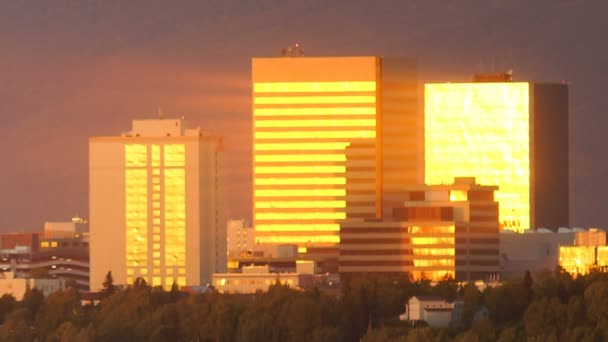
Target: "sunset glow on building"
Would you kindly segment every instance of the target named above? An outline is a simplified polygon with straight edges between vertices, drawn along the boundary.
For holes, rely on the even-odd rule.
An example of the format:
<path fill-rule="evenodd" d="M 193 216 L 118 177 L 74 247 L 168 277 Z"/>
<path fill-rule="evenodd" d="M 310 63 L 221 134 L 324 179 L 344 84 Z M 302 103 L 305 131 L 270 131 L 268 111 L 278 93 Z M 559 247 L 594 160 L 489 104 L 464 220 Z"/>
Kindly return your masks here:
<path fill-rule="evenodd" d="M 475 177 L 480 184 L 499 186 L 495 197 L 500 204 L 500 218 L 501 228 L 520 232 L 526 229 L 540 227 L 556 228 L 568 222 L 569 198 L 568 161 L 568 99 L 567 84 L 541 84 L 509 81 L 503 82 L 425 84 L 425 183 L 430 184 L 450 184 L 455 177 Z"/>
<path fill-rule="evenodd" d="M 520 230 L 530 227 L 530 133 L 529 87 L 528 83 L 469 83 L 465 84 L 426 84 L 425 89 L 425 176 L 427 184 L 447 184 L 452 182 L 455 177 L 475 177 L 480 184 L 500 186 L 495 196 L 500 204 L 500 221 L 506 229 Z"/>
<path fill-rule="evenodd" d="M 100 287 L 107 272 L 111 270 L 116 282 L 120 284 L 132 284 L 138 276 L 155 286 L 170 287 L 174 282 L 181 286 L 205 283 L 211 281 L 211 274 L 225 265 L 225 248 L 221 251 L 219 240 L 225 239 L 224 221 L 218 199 L 218 153 L 220 141 L 215 137 L 208 136 L 199 129 L 187 129 L 183 121 L 178 119 L 161 119 L 157 120 L 135 120 L 133 131 L 118 137 L 101 137 L 91 138 L 90 147 L 91 283 L 91 288 L 96 289 Z"/>
<path fill-rule="evenodd" d="M 345 148 L 352 143 L 366 142 L 374 151 L 369 159 L 360 160 L 358 167 L 372 167 L 381 161 L 381 139 L 378 135 L 384 132 L 381 119 L 382 104 L 392 102 L 394 107 L 387 109 L 387 118 L 401 114 L 401 121 L 390 122 L 394 127 L 409 126 L 402 130 L 385 133 L 388 142 L 406 144 L 407 141 L 392 137 L 403 136 L 416 127 L 402 119 L 410 119 L 410 113 L 415 113 L 415 69 L 409 64 L 387 61 L 377 57 L 299 57 L 295 58 L 254 58 L 252 64 L 253 92 L 253 140 L 254 224 L 256 232 L 256 241 L 260 243 L 289 243 L 303 245 L 333 245 L 339 242 L 339 220 L 346 218 L 346 167 Z M 387 184 L 402 183 L 404 178 L 415 179 L 418 169 L 413 165 L 422 161 L 414 155 L 405 163 L 402 157 L 395 154 L 385 159 L 394 161 L 393 169 L 396 175 Z M 388 101 L 382 98 L 383 79 L 391 79 L 386 70 L 392 70 L 394 84 L 401 87 L 402 92 Z M 361 192 L 360 196 L 367 201 L 373 201 L 383 185 L 371 177 L 371 188 Z M 409 106 L 413 100 L 414 105 L 403 111 L 404 103 Z M 405 88 L 403 79 L 414 85 Z M 414 130 L 409 139 L 418 139 Z M 402 146 L 396 144 L 388 151 Z"/>
<path fill-rule="evenodd" d="M 364 273 L 407 274 L 412 280 L 427 279 L 438 281 L 448 276 L 462 281 L 496 279 L 499 272 L 499 237 L 498 204 L 493 197 L 497 187 L 477 185 L 475 179 L 457 178 L 454 184 L 446 185 L 419 185 L 404 187 L 401 205 L 391 208 L 392 216 L 386 216 L 381 220 L 371 217 L 352 217 L 341 222 L 339 254 L 339 273 Z"/>

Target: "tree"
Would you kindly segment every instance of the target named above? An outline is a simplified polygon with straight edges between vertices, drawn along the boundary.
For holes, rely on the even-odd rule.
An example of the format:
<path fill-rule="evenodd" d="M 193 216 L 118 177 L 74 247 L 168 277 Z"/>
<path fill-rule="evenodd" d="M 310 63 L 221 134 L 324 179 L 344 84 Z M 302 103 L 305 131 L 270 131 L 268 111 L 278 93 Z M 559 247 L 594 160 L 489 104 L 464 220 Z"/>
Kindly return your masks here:
<path fill-rule="evenodd" d="M 549 298 L 543 297 L 532 302 L 527 308 L 524 315 L 523 320 L 526 334 L 529 339 L 535 339 L 546 340 L 547 338 L 556 339 L 560 337 L 567 325 L 567 313 L 566 308 L 557 297 Z"/>
<path fill-rule="evenodd" d="M 80 324 L 84 323 L 83 311 L 78 292 L 74 289 L 70 289 L 66 291 L 58 291 L 51 294 L 45 299 L 45 303 L 39 311 L 36 320 L 36 325 L 39 331 L 40 337 L 45 338 L 53 334 L 55 330 L 59 328 L 64 323 L 71 323 L 71 325 L 65 325 L 62 330 L 74 332 Z"/>
<path fill-rule="evenodd" d="M 146 280 L 141 277 L 137 277 L 134 282 L 133 284 L 134 288 L 139 289 L 143 289 L 148 287 Z"/>
<path fill-rule="evenodd" d="M 109 270 L 104 280 L 103 284 L 102 295 L 104 298 L 110 296 L 115 293 L 115 288 L 111 270 L 110 272 Z"/>
<path fill-rule="evenodd" d="M 533 282 L 531 274 L 529 270 L 526 270 L 521 284 L 522 285 L 524 300 L 527 305 L 532 300 Z"/>
<path fill-rule="evenodd" d="M 0 323 L 1 325 L 4 321 L 6 316 L 12 312 L 16 307 L 17 303 L 15 298 L 10 294 L 4 294 L 0 299 Z"/>
<path fill-rule="evenodd" d="M 174 280 L 171 287 L 170 292 L 170 298 L 172 302 L 175 302 L 179 299 L 180 295 L 179 288 L 175 280 Z"/>
<path fill-rule="evenodd" d="M 458 322 L 463 328 L 467 328 L 471 326 L 473 318 L 475 314 L 480 308 L 482 304 L 482 295 L 481 293 L 474 283 L 470 282 L 460 289 L 460 295 L 463 301 L 462 320 L 461 322 Z"/>
<path fill-rule="evenodd" d="M 432 292 L 437 295 L 442 297 L 449 302 L 453 302 L 456 298 L 458 290 L 458 285 L 456 281 L 453 277 L 447 274 L 433 287 Z"/>
<path fill-rule="evenodd" d="M 600 282 L 595 282 L 588 286 L 584 293 L 584 297 L 587 310 L 587 316 L 590 321 L 598 325 L 599 327 L 608 328 L 608 310 L 605 309 L 608 308 L 608 281 L 598 281 Z"/>
<path fill-rule="evenodd" d="M 35 288 L 31 289 L 28 289 L 25 294 L 20 304 L 22 307 L 27 309 L 29 314 L 26 318 L 27 322 L 32 322 L 37 315 L 41 308 L 44 304 L 44 296 L 42 292 Z"/>

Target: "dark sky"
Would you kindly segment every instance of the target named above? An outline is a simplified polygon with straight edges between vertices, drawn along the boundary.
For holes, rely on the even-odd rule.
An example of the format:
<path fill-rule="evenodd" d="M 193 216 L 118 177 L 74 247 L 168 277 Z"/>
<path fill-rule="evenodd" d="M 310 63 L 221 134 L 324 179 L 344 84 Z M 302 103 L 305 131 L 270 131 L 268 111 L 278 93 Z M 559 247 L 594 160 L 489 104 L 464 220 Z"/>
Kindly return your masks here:
<path fill-rule="evenodd" d="M 281 48 L 296 41 L 303 45 L 307 55 L 404 55 L 418 58 L 421 82 L 468 81 L 474 72 L 514 68 L 514 80 L 567 81 L 570 86 L 571 226 L 608 226 L 608 161 L 605 151 L 608 144 L 604 132 L 608 126 L 608 97 L 604 88 L 608 85 L 608 25 L 605 19 L 608 1 L 522 0 L 436 1 L 285 0 L 85 1 L 22 1 L 0 0 L 0 191 L 0 231 L 41 229 L 45 220 L 66 220 L 77 213 L 88 217 L 88 136 L 115 135 L 130 128 L 130 119 L 153 116 L 161 106 L 167 115 L 178 115 L 226 137 L 231 217 L 250 217 L 251 179 L 250 57 L 277 55 Z"/>

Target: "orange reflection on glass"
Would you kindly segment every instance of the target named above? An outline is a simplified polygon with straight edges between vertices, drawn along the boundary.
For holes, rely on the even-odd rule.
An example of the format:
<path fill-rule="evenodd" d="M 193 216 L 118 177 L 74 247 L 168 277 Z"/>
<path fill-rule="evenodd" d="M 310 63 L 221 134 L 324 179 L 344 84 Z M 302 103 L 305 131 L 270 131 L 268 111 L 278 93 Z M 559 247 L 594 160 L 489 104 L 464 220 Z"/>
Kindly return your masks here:
<path fill-rule="evenodd" d="M 475 177 L 481 185 L 498 185 L 499 189 L 496 194 L 496 198 L 499 203 L 499 216 L 503 228 L 521 231 L 530 227 L 530 166 L 529 83 L 508 82 L 500 83 L 425 84 L 425 179 L 427 184 L 441 184 L 452 183 L 455 177 Z"/>
<path fill-rule="evenodd" d="M 357 130 L 355 131 L 309 131 L 301 132 L 297 131 L 285 132 L 254 132 L 254 139 L 332 139 L 351 138 L 355 139 L 360 138 L 375 138 L 376 134 L 375 130 Z"/>
<path fill-rule="evenodd" d="M 351 96 L 291 96 L 287 97 L 281 96 L 264 97 L 260 96 L 254 97 L 254 104 L 344 104 L 367 103 L 376 103 L 376 96 L 360 95 L 353 95 Z"/>
<path fill-rule="evenodd" d="M 324 120 L 256 120 L 253 127 L 375 127 L 376 120 L 372 119 L 344 119 L 340 120 L 338 119 L 328 120 L 322 119 Z"/>
<path fill-rule="evenodd" d="M 255 116 L 290 116 L 323 115 L 376 115 L 376 107 L 347 107 L 341 106 L 339 107 L 318 107 L 310 108 L 312 107 L 300 108 L 287 108 L 283 107 L 277 108 L 254 108 L 253 112 Z"/>
<path fill-rule="evenodd" d="M 287 190 L 277 189 L 270 190 L 254 190 L 255 197 L 300 197 L 333 196 L 345 196 L 346 190 L 344 189 L 291 189 Z"/>
<path fill-rule="evenodd" d="M 272 201 L 268 202 L 260 201 L 256 201 L 255 206 L 257 208 L 346 208 L 346 201 Z"/>
<path fill-rule="evenodd" d="M 255 216 L 256 220 L 297 220 L 320 219 L 344 219 L 347 215 L 343 212 L 309 212 L 287 213 L 268 213 L 256 213 Z"/>

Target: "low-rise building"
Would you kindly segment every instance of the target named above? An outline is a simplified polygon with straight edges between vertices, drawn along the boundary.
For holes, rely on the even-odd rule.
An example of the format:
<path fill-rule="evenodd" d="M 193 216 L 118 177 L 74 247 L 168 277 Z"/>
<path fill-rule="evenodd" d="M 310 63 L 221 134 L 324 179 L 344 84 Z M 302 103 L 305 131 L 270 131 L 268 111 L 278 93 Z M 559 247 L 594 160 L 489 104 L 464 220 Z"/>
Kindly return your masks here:
<path fill-rule="evenodd" d="M 5 247 L 12 247 L 8 249 L 3 248 L 0 252 L 0 271 L 13 273 L 19 278 L 29 278 L 32 271 L 37 270 L 46 272 L 53 278 L 74 281 L 77 289 L 86 292 L 89 288 L 89 242 L 87 233 L 74 234 L 70 237 L 64 234 L 51 234 L 51 237 L 46 237 L 45 233 L 22 233 L 30 237 L 25 240 L 14 239 L 15 234 L 1 234 L 0 238 L 6 241 L 17 241 L 14 243 L 6 244 Z"/>
<path fill-rule="evenodd" d="M 426 322 L 429 326 L 436 327 L 447 327 L 452 322 L 458 319 L 455 314 L 459 303 L 455 302 L 447 302 L 442 297 L 436 296 L 412 296 L 405 305 L 405 312 L 400 316 L 400 320 L 414 323 L 422 321 Z"/>
<path fill-rule="evenodd" d="M 213 285 L 219 293 L 229 293 L 252 294 L 261 291 L 267 291 L 271 285 L 280 284 L 295 288 L 305 288 L 312 285 L 312 274 L 288 273 L 270 273 L 268 265 L 264 266 L 249 266 L 243 267 L 241 273 L 233 273 L 213 274 Z"/>
<path fill-rule="evenodd" d="M 536 272 L 545 269 L 554 270 L 559 263 L 560 245 L 573 245 L 576 233 L 571 229 L 565 228 L 561 228 L 556 232 L 540 228 L 536 229 L 525 230 L 524 233 L 518 233 L 511 231 L 503 231 L 500 235 L 500 256 L 501 278 L 503 280 L 515 279 L 523 277 L 525 271 Z"/>
<path fill-rule="evenodd" d="M 567 272 L 575 276 L 588 274 L 593 270 L 607 271 L 608 262 L 608 246 L 606 246 L 606 232 L 603 230 L 592 228 L 587 231 L 580 231 L 575 233 L 574 244 L 570 245 L 563 245 L 559 247 L 559 265 Z"/>
<path fill-rule="evenodd" d="M 41 279 L 17 278 L 16 279 L 13 272 L 4 272 L 0 278 L 0 296 L 6 294 L 10 294 L 18 300 L 22 300 L 27 290 L 35 288 L 40 291 L 41 291 L 44 296 L 48 296 L 51 293 L 65 289 L 65 279 Z"/>

